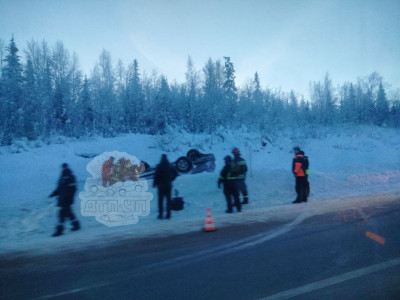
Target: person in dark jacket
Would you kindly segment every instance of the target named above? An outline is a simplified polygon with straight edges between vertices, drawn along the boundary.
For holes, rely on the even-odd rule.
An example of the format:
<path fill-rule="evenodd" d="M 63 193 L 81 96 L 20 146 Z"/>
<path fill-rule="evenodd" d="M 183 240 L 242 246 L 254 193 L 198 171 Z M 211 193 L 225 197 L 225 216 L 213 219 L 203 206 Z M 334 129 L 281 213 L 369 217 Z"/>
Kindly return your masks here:
<path fill-rule="evenodd" d="M 70 230 L 75 231 L 80 229 L 80 225 L 78 220 L 76 218 L 71 209 L 71 204 L 72 206 L 74 200 L 74 196 L 76 192 L 76 182 L 75 177 L 72 173 L 72 171 L 68 168 L 68 164 L 64 163 L 62 165 L 62 172 L 58 182 L 58 186 L 49 197 L 58 196 L 58 201 L 57 206 L 60 207 L 59 216 L 59 223 L 56 228 L 56 230 L 52 236 L 54 237 L 59 236 L 63 233 L 64 227 L 64 222 L 66 218 L 70 218 L 73 228 Z"/>
<path fill-rule="evenodd" d="M 293 159 L 292 166 L 292 171 L 296 179 L 295 188 L 297 194 L 297 198 L 292 202 L 295 203 L 307 202 L 307 194 L 306 173 L 304 157 L 301 153 L 301 151 L 299 147 L 294 147 L 293 149 L 295 156 Z"/>
<path fill-rule="evenodd" d="M 238 193 L 241 193 L 243 198 L 242 204 L 247 204 L 249 203 L 248 196 L 248 192 L 246 182 L 246 175 L 248 170 L 246 162 L 241 156 L 240 154 L 240 150 L 236 147 L 232 149 L 232 153 L 234 157 L 232 164 L 231 176 L 235 179 L 236 188 L 238 191 Z"/>
<path fill-rule="evenodd" d="M 310 196 L 310 184 L 308 179 L 309 171 L 309 161 L 308 156 L 305 155 L 304 151 L 300 151 L 300 155 L 301 153 L 303 156 L 304 161 L 305 175 L 306 180 L 305 181 L 307 198 L 308 197 Z"/>
<path fill-rule="evenodd" d="M 230 173 L 232 166 L 232 159 L 229 155 L 224 158 L 225 164 L 225 165 L 221 171 L 219 180 L 218 181 L 218 188 L 220 188 L 222 183 L 223 185 L 223 190 L 226 200 L 227 204 L 227 208 L 226 213 L 233 213 L 232 196 L 234 199 L 234 203 L 239 213 L 241 210 L 241 204 L 239 199 L 239 195 L 238 191 L 236 187 L 235 179 L 232 178 Z"/>
<path fill-rule="evenodd" d="M 166 207 L 167 211 L 166 218 L 169 219 L 171 218 L 171 207 L 170 209 L 171 197 L 172 183 L 178 175 L 178 173 L 175 168 L 175 167 L 170 164 L 165 154 L 163 154 L 160 163 L 157 165 L 154 176 L 153 187 L 158 187 L 158 206 L 159 212 L 158 219 L 163 219 L 163 202 L 164 196 L 167 200 L 167 204 Z"/>

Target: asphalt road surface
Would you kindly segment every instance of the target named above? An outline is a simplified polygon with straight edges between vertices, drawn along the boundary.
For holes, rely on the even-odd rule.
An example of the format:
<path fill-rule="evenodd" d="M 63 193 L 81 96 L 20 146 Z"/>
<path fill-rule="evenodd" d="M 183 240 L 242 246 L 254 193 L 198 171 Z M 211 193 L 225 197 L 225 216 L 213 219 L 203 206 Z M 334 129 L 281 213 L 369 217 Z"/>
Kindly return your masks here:
<path fill-rule="evenodd" d="M 0 299 L 239 299 L 400 299 L 400 199 L 391 203 L 377 204 L 319 215 L 309 216 L 303 212 L 288 222 L 256 223 L 222 228 L 210 233 L 198 232 L 167 237 L 126 240 L 116 245 L 105 247 L 95 246 L 77 251 L 51 255 L 21 256 L 3 255 L 0 259 Z"/>

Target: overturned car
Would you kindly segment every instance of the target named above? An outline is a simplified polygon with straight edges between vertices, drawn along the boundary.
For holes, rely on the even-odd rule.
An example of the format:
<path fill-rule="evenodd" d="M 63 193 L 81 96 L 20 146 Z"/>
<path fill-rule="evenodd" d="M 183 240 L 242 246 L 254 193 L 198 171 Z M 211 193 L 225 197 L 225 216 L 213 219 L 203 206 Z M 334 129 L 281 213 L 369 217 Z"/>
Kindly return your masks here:
<path fill-rule="evenodd" d="M 202 172 L 213 172 L 215 169 L 215 156 L 212 154 L 204 154 L 196 149 L 192 149 L 187 152 L 186 156 L 181 156 L 174 162 L 171 164 L 175 167 L 179 173 L 190 174 L 194 174 Z M 157 167 L 151 167 L 147 162 L 143 161 L 142 162 L 144 166 L 144 172 L 140 173 L 140 177 L 148 179 L 153 178 L 156 168 Z"/>

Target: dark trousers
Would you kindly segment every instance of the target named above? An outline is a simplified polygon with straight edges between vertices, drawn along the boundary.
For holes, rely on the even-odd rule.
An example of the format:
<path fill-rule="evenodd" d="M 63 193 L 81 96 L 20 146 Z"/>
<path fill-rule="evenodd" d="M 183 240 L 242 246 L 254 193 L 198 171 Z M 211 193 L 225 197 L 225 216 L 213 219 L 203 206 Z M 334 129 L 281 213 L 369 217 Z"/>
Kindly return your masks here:
<path fill-rule="evenodd" d="M 172 188 L 173 187 L 164 187 L 158 189 L 158 201 L 159 217 L 162 217 L 163 213 L 163 200 L 165 196 L 167 200 L 166 210 L 167 208 L 167 216 L 171 215 L 170 214 L 171 193 Z"/>
<path fill-rule="evenodd" d="M 306 193 L 308 197 L 310 194 L 310 185 L 308 179 L 308 175 L 305 176 L 306 180 Z"/>
<path fill-rule="evenodd" d="M 237 189 L 237 187 L 236 180 L 226 180 L 224 184 L 224 194 L 226 199 L 227 205 L 227 210 L 231 212 L 233 208 L 233 205 L 237 208 L 238 211 L 242 210 L 241 209 L 241 205 L 239 197 L 239 193 Z M 234 204 L 232 202 L 232 198 L 233 196 Z"/>
<path fill-rule="evenodd" d="M 59 223 L 62 224 L 64 223 L 66 218 L 68 218 L 72 221 L 74 221 L 76 218 L 71 209 L 71 206 L 67 206 L 65 207 L 61 207 L 61 208 L 59 212 Z"/>
<path fill-rule="evenodd" d="M 300 177 L 296 177 L 296 183 L 295 188 L 297 195 L 296 202 L 306 202 L 307 200 L 307 178 L 303 176 L 302 177 L 298 176 Z"/>
<path fill-rule="evenodd" d="M 236 184 L 236 186 L 238 193 L 242 194 L 243 198 L 243 203 L 248 203 L 248 194 L 247 187 L 244 177 L 243 179 L 239 179 L 235 180 Z"/>

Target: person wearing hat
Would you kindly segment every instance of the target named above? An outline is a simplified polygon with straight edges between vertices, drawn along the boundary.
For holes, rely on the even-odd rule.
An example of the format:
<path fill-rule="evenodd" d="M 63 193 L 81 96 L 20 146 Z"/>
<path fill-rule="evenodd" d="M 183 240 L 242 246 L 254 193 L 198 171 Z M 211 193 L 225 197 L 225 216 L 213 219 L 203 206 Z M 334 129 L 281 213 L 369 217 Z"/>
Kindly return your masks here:
<path fill-rule="evenodd" d="M 78 220 L 76 218 L 71 209 L 71 204 L 72 206 L 74 200 L 74 196 L 76 192 L 76 182 L 75 177 L 72 172 L 69 168 L 67 163 L 62 163 L 62 172 L 58 182 L 58 186 L 49 197 L 58 196 L 58 200 L 57 204 L 60 208 L 59 215 L 59 223 L 57 226 L 55 231 L 52 236 L 55 237 L 62 235 L 64 228 L 64 222 L 66 218 L 70 218 L 73 228 L 70 230 L 75 231 L 80 229 L 80 225 Z"/>
<path fill-rule="evenodd" d="M 304 157 L 300 148 L 298 147 L 294 147 L 293 150 L 295 157 L 293 158 L 292 167 L 292 171 L 294 175 L 296 180 L 295 183 L 295 189 L 297 194 L 297 198 L 292 202 L 295 203 L 307 202 L 307 186 L 306 181 L 307 183 L 306 172 L 306 166 L 305 162 Z"/>
<path fill-rule="evenodd" d="M 220 188 L 222 183 L 223 185 L 223 190 L 226 200 L 227 204 L 227 208 L 226 213 L 232 213 L 233 211 L 232 196 L 234 199 L 234 204 L 237 209 L 238 212 L 242 211 L 241 210 L 241 205 L 238 192 L 236 188 L 235 179 L 231 178 L 231 174 L 230 171 L 232 164 L 232 159 L 230 155 L 224 157 L 225 165 L 221 171 L 219 180 L 218 181 L 218 188 Z"/>
<path fill-rule="evenodd" d="M 240 194 L 241 192 L 243 199 L 242 204 L 247 204 L 249 203 L 248 196 L 248 192 L 246 182 L 245 182 L 247 170 L 248 170 L 246 162 L 241 156 L 240 154 L 240 150 L 236 147 L 231 151 L 234 156 L 234 158 L 232 163 L 231 176 L 235 179 L 236 187 L 236 188 Z"/>

